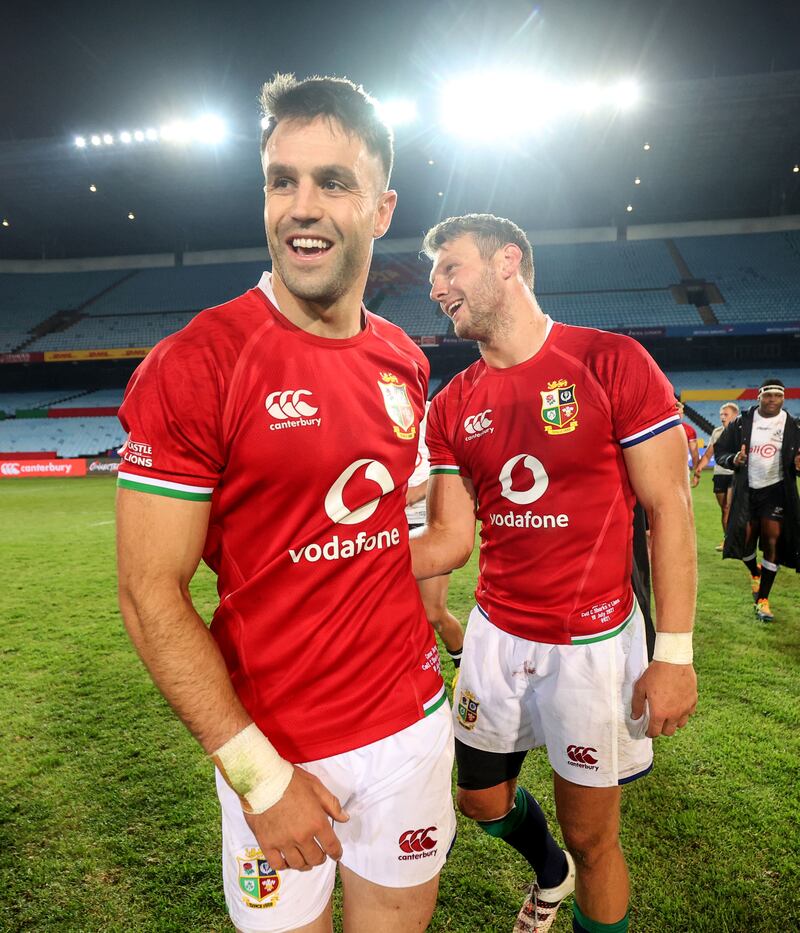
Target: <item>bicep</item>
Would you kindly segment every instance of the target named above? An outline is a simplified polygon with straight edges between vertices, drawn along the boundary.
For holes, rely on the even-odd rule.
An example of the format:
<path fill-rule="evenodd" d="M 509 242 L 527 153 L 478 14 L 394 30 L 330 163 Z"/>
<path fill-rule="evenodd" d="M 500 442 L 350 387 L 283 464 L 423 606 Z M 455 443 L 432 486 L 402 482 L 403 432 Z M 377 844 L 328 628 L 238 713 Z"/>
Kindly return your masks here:
<path fill-rule="evenodd" d="M 118 489 L 116 509 L 117 523 L 117 549 L 120 589 L 133 594 L 142 589 L 163 583 L 185 589 L 195 572 L 202 556 L 208 525 L 210 502 L 198 502 L 150 494 L 127 489 Z"/>
<path fill-rule="evenodd" d="M 634 446 L 623 449 L 623 454 L 629 478 L 636 497 L 649 513 L 655 505 L 666 500 L 674 500 L 675 494 L 689 498 L 686 464 L 687 441 L 683 431 L 673 428 Z"/>

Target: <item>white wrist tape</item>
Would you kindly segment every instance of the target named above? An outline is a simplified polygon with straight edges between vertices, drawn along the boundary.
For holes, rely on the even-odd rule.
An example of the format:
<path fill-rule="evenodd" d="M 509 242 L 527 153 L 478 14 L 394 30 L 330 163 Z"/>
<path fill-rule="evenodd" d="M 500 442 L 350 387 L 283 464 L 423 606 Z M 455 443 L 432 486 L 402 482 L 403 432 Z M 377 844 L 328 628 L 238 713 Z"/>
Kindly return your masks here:
<path fill-rule="evenodd" d="M 676 664 L 691 664 L 693 660 L 692 632 L 676 633 L 656 632 L 653 660 Z"/>
<path fill-rule="evenodd" d="M 247 805 L 242 807 L 248 812 L 260 813 L 277 803 L 283 796 L 292 778 L 294 771 L 293 765 L 281 757 L 255 723 L 251 723 L 212 754 L 212 758 L 228 783 Z"/>

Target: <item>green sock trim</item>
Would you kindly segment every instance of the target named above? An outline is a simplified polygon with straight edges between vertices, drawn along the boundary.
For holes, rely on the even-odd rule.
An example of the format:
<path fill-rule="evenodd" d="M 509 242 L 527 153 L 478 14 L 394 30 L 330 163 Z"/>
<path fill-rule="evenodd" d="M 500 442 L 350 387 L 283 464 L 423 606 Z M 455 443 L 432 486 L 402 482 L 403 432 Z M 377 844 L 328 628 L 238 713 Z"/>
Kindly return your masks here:
<path fill-rule="evenodd" d="M 573 913 L 580 926 L 588 933 L 628 933 L 629 925 L 629 915 L 627 911 L 625 915 L 621 920 L 611 924 L 604 924 L 586 917 L 580 909 L 575 899 L 573 899 Z"/>
<path fill-rule="evenodd" d="M 502 838 L 511 833 L 521 825 L 527 814 L 527 800 L 521 788 L 517 786 L 514 805 L 507 815 L 499 820 L 485 821 L 477 821 L 478 825 L 489 835 L 496 838 Z"/>

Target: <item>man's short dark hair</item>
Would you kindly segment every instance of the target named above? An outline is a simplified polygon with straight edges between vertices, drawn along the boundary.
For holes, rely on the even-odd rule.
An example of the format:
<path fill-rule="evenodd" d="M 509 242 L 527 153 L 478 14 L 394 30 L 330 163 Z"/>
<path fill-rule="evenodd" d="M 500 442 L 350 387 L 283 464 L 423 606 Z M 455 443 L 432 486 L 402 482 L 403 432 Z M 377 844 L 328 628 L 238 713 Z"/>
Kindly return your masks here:
<path fill-rule="evenodd" d="M 762 389 L 768 386 L 779 386 L 785 389 L 783 381 L 777 378 L 769 378 L 764 380 L 763 380 L 759 388 Z"/>
<path fill-rule="evenodd" d="M 337 122 L 348 135 L 354 135 L 363 140 L 369 151 L 380 159 L 384 172 L 387 187 L 393 164 L 393 140 L 392 131 L 379 116 L 375 99 L 348 79 L 316 76 L 298 82 L 293 74 L 277 74 L 262 87 L 260 99 L 263 114 L 267 121 L 261 136 L 261 154 L 279 122 L 284 120 L 308 123 L 319 117 Z"/>
<path fill-rule="evenodd" d="M 530 242 L 522 229 L 510 220 L 490 214 L 473 213 L 445 219 L 429 230 L 423 239 L 422 251 L 431 261 L 439 249 L 447 243 L 467 233 L 474 237 L 481 257 L 487 262 L 500 249 L 508 243 L 513 243 L 523 252 L 520 271 L 527 286 L 533 291 L 534 277 L 533 252 Z"/>

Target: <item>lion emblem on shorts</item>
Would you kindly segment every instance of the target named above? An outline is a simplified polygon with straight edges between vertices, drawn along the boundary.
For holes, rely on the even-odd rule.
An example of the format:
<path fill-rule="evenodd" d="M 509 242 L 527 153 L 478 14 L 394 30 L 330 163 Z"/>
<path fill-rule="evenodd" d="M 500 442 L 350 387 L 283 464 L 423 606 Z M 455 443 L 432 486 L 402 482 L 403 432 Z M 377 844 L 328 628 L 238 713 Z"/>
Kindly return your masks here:
<path fill-rule="evenodd" d="M 471 692 L 466 690 L 461 692 L 457 706 L 458 718 L 460 723 L 465 729 L 470 730 L 474 728 L 477 721 L 480 702 Z"/>
<path fill-rule="evenodd" d="M 245 849 L 245 857 L 237 856 L 239 886 L 244 895 L 243 902 L 247 907 L 273 907 L 278 900 L 277 893 L 280 887 L 280 879 L 275 869 L 271 867 L 259 849 Z"/>

